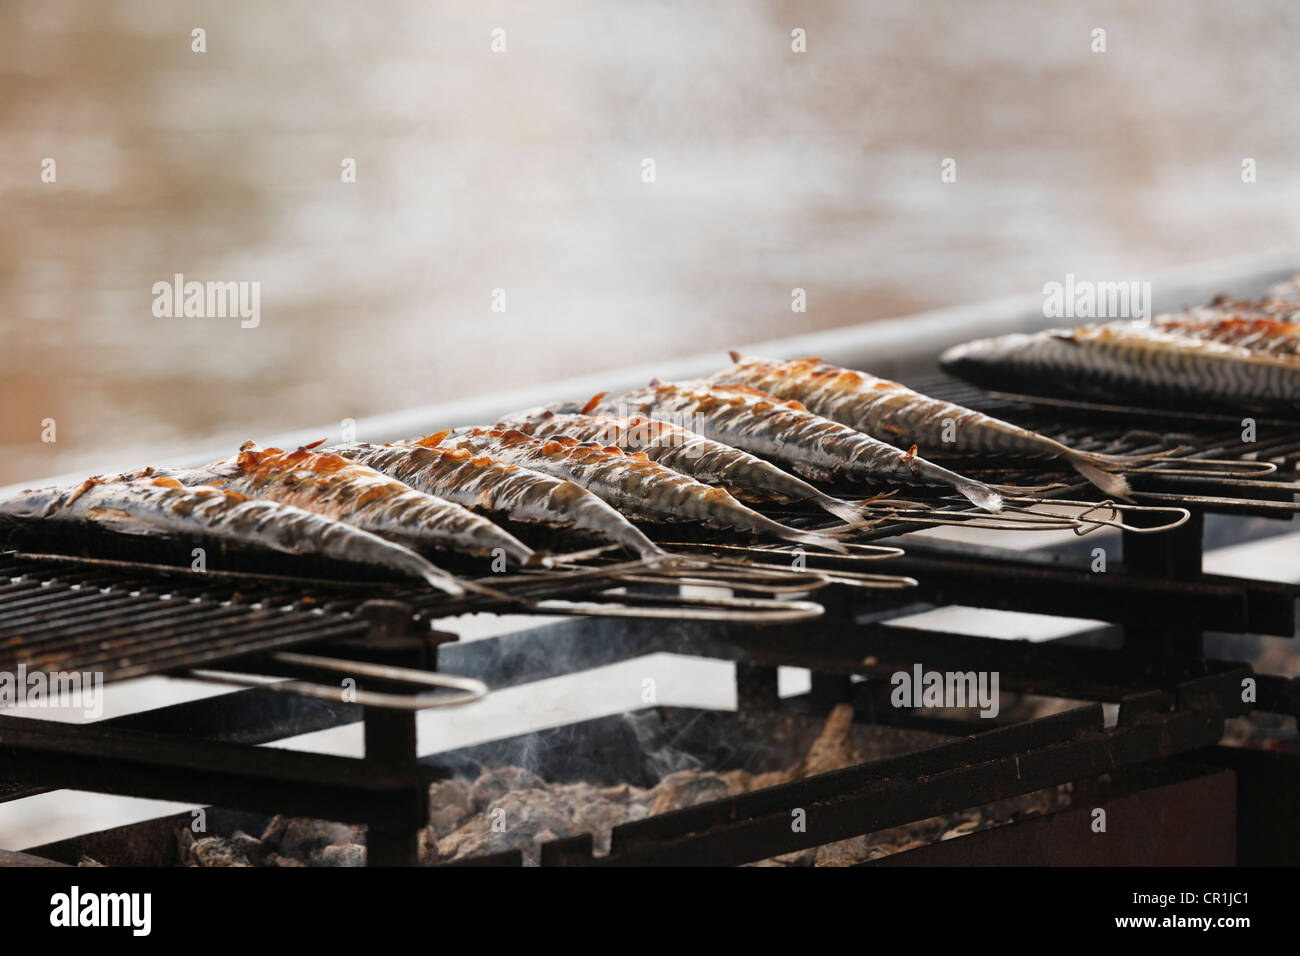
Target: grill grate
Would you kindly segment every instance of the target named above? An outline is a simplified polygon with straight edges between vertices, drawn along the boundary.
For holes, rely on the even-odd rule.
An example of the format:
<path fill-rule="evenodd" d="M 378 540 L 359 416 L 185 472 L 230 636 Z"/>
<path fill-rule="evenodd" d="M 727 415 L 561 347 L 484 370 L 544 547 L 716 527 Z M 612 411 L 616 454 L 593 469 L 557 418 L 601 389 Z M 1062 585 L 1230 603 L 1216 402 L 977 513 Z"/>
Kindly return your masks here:
<path fill-rule="evenodd" d="M 86 567 L 5 552 L 0 557 L 0 670 L 16 672 L 21 665 L 30 670 L 102 672 L 105 680 L 117 680 L 203 664 L 322 639 L 357 637 L 366 633 L 370 626 L 354 614 L 355 604 L 328 594 L 266 582 L 193 580 L 163 572 L 126 574 L 116 568 Z"/>

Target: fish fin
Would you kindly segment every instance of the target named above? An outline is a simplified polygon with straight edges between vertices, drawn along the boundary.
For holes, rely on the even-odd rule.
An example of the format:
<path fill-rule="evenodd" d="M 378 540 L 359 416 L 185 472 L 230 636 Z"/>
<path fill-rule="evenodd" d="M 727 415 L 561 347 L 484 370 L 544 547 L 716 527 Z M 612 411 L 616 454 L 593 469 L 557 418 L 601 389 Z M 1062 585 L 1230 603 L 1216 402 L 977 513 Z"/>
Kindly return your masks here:
<path fill-rule="evenodd" d="M 947 484 L 980 508 L 993 513 L 999 512 L 1003 506 L 1002 496 L 993 487 L 942 467 L 914 455 L 915 446 L 904 459 L 915 475 L 928 482 L 938 484 Z"/>
<path fill-rule="evenodd" d="M 600 392 L 593 395 L 578 413 L 582 415 L 590 415 L 598 407 L 601 400 L 608 395 L 608 392 Z"/>
<path fill-rule="evenodd" d="M 994 513 L 1001 511 L 1003 504 L 1001 495 L 990 487 L 979 482 L 967 479 L 962 479 L 955 484 L 956 490 L 973 503 L 984 510 Z"/>
<path fill-rule="evenodd" d="M 1076 471 L 1107 495 L 1131 502 L 1132 489 L 1123 474 L 1104 469 L 1104 460 L 1095 460 L 1102 456 L 1079 455 L 1070 456 L 1069 461 Z"/>
<path fill-rule="evenodd" d="M 870 519 L 864 507 L 868 502 L 855 503 L 826 495 L 814 499 L 814 503 L 827 512 L 842 520 L 851 528 L 857 528 L 867 523 Z M 850 529 L 835 529 L 839 532 Z"/>
<path fill-rule="evenodd" d="M 849 553 L 849 548 L 829 534 L 819 532 L 803 531 L 785 526 L 781 526 L 784 531 L 777 533 L 782 539 L 792 543 L 810 546 L 840 554 L 845 554 Z"/>
<path fill-rule="evenodd" d="M 452 429 L 447 429 L 429 435 L 417 440 L 414 444 L 418 446 L 429 447 L 438 447 L 444 439 L 451 434 Z"/>

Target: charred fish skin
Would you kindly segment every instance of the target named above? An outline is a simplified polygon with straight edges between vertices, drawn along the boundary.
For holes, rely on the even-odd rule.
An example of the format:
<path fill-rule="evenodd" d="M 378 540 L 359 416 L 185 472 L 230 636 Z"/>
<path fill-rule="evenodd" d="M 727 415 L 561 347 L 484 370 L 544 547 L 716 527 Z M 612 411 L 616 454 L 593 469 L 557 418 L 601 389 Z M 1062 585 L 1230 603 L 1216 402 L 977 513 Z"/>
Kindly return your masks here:
<path fill-rule="evenodd" d="M 505 515 L 516 522 L 552 527 L 570 527 L 624 547 L 644 558 L 661 558 L 667 554 L 639 529 L 602 499 L 570 481 L 456 448 L 429 447 L 407 443 L 378 444 L 350 443 L 334 447 L 336 453 L 376 469 L 412 487 L 463 505 Z"/>
<path fill-rule="evenodd" d="M 285 503 L 249 497 L 231 490 L 208 486 L 188 486 L 169 476 L 129 480 L 89 479 L 76 488 L 49 488 L 25 492 L 0 503 L 0 519 L 18 522 L 47 521 L 79 526 L 97 526 L 119 534 L 210 539 L 235 546 L 264 549 L 291 555 L 315 555 L 357 564 L 378 566 L 423 580 L 450 595 L 463 596 L 466 590 L 451 576 L 408 548 L 353 526 Z"/>
<path fill-rule="evenodd" d="M 527 565 L 535 556 L 531 548 L 489 520 L 457 504 L 413 488 L 366 465 L 332 453 L 302 448 L 290 453 L 277 448 L 260 449 L 248 441 L 237 456 L 176 475 L 185 484 L 212 484 L 254 497 L 274 500 L 325 515 L 414 548 L 438 548 L 479 557 L 503 553 L 510 562 Z"/>
<path fill-rule="evenodd" d="M 860 521 L 861 513 L 854 504 L 827 495 L 805 481 L 748 452 L 713 440 L 671 423 L 637 416 L 623 418 L 609 414 L 558 413 L 546 407 L 510 416 L 499 425 L 516 429 L 537 438 L 567 437 L 616 447 L 625 452 L 642 452 L 650 460 L 707 484 L 724 486 L 739 499 L 790 502 L 810 502 L 847 521 Z"/>
<path fill-rule="evenodd" d="M 1059 391 L 1105 400 L 1150 398 L 1157 397 L 1252 402 L 1300 402 L 1300 363 L 1286 356 L 1266 354 L 1238 346 L 1170 334 L 1144 323 L 1112 323 L 980 340 L 950 349 L 940 357 L 941 368 L 957 376 L 985 387 L 1000 380 L 1020 382 L 1032 389 Z"/>
<path fill-rule="evenodd" d="M 1264 318 L 1287 323 L 1293 323 L 1300 319 L 1300 276 L 1288 282 L 1272 287 L 1263 299 L 1244 299 L 1225 294 L 1216 295 L 1207 307 L 1193 311 L 1204 313 L 1215 312 L 1219 314 L 1248 318 Z"/>
<path fill-rule="evenodd" d="M 919 480 L 952 486 L 978 506 L 994 511 L 1001 509 L 1001 499 L 993 489 L 917 457 L 914 448 L 906 452 L 855 429 L 812 412 L 796 401 L 787 401 L 747 386 L 689 382 L 685 383 L 658 383 L 600 403 L 602 411 L 690 422 L 702 435 L 782 464 L 807 479 L 829 481 L 842 478 L 855 481 L 911 483 Z"/>
<path fill-rule="evenodd" d="M 627 517 L 654 522 L 697 522 L 711 527 L 777 537 L 784 540 L 842 551 L 844 546 L 825 535 L 789 528 L 748 508 L 720 487 L 709 486 L 649 460 L 642 454 L 627 454 L 618 449 L 568 438 L 537 439 L 513 429 L 465 428 L 428 437 L 423 442 L 462 449 L 477 455 L 484 454 L 572 481 L 599 496 Z"/>
<path fill-rule="evenodd" d="M 1300 355 L 1300 326 L 1264 318 L 1244 318 L 1197 310 L 1189 314 L 1160 316 L 1153 321 L 1161 331 L 1192 338 L 1246 348 L 1253 351 L 1294 356 Z"/>

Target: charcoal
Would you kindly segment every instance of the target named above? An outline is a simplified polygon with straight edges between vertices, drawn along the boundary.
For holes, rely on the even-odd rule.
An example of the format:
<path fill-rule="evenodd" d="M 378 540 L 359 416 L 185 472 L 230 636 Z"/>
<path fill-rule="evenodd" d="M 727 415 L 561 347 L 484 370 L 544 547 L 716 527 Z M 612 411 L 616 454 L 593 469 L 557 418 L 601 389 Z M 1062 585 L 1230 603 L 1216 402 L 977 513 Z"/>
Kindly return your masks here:
<path fill-rule="evenodd" d="M 851 705 L 836 705 L 816 736 L 804 735 L 806 751 L 783 769 L 713 771 L 690 767 L 670 772 L 649 788 L 626 782 L 610 785 L 605 781 L 550 783 L 525 768 L 506 764 L 481 773 L 473 780 L 455 778 L 434 783 L 429 789 L 430 823 L 419 833 L 418 860 L 423 864 L 456 862 L 517 849 L 528 866 L 538 865 L 543 843 L 590 833 L 597 855 L 610 852 L 611 831 L 622 824 L 701 803 L 775 786 L 885 756 L 880 744 L 854 722 Z M 188 831 L 178 834 L 181 863 L 203 866 L 361 866 L 366 862 L 362 828 L 340 824 L 278 816 L 269 823 L 260 840 L 243 833 L 195 841 Z M 1069 787 L 1063 787 L 782 855 L 752 864 L 759 866 L 847 866 L 958 837 L 1025 816 L 1048 812 L 1069 803 Z"/>
<path fill-rule="evenodd" d="M 192 860 L 196 865 L 204 867 L 248 867 L 262 865 L 265 855 L 261 841 L 241 831 L 236 831 L 231 837 L 212 836 L 195 841 L 189 851 Z"/>
<path fill-rule="evenodd" d="M 799 778 L 825 773 L 862 762 L 863 757 L 852 740 L 854 710 L 851 704 L 842 703 L 836 705 L 829 715 L 821 733 L 812 745 L 797 772 Z"/>
<path fill-rule="evenodd" d="M 429 799 L 430 825 L 435 833 L 444 834 L 452 832 L 473 810 L 470 787 L 465 781 L 457 779 L 436 782 L 429 789 Z"/>
<path fill-rule="evenodd" d="M 471 809 L 475 811 L 482 811 L 489 805 L 510 791 L 546 787 L 546 781 L 521 767 L 505 766 L 484 773 L 477 778 L 470 789 L 469 794 Z"/>
<path fill-rule="evenodd" d="M 366 850 L 364 846 L 353 843 L 342 843 L 324 847 L 311 854 L 310 864 L 314 866 L 341 867 L 360 867 L 365 865 L 366 859 Z"/>
<path fill-rule="evenodd" d="M 330 845 L 341 843 L 361 843 L 361 832 L 359 828 L 338 823 L 282 816 L 276 816 L 268 825 L 262 836 L 262 842 L 275 849 L 279 854 L 299 858 L 305 858 L 317 850 Z"/>
<path fill-rule="evenodd" d="M 730 795 L 728 784 L 718 773 L 683 770 L 668 775 L 650 792 L 654 795 L 648 812 L 651 816 L 703 802 L 724 798 Z"/>

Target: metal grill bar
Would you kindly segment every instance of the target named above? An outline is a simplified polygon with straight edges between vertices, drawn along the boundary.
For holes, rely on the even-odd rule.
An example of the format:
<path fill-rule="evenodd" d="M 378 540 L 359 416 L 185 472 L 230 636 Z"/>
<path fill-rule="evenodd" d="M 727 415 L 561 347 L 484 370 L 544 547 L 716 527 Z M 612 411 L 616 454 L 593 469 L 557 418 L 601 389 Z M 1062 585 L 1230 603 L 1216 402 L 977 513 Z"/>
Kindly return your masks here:
<path fill-rule="evenodd" d="M 0 619 L 0 670 L 15 672 L 20 668 L 102 673 L 105 680 L 115 680 L 203 664 L 321 639 L 355 637 L 365 634 L 370 626 L 347 610 L 327 611 L 314 605 L 315 597 L 254 582 L 238 585 L 192 581 L 183 583 L 145 575 L 125 576 L 121 573 L 22 559 L 10 553 L 0 558 Z"/>

